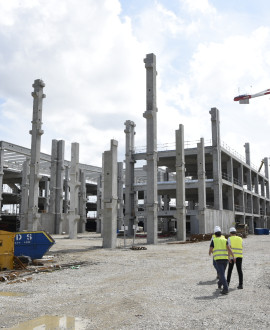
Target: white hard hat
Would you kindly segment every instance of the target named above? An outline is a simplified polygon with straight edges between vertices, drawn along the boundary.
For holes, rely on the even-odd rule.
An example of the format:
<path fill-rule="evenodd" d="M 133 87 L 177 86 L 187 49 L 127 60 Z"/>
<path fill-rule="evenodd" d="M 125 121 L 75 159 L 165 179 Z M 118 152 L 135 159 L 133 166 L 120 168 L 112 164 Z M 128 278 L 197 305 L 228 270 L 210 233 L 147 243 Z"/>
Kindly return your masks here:
<path fill-rule="evenodd" d="M 229 233 L 233 232 L 237 232 L 236 231 L 235 227 L 231 227 L 229 231 L 231 232 Z"/>
<path fill-rule="evenodd" d="M 219 226 L 215 226 L 214 231 L 214 233 L 219 232 L 221 232 L 221 228 Z"/>

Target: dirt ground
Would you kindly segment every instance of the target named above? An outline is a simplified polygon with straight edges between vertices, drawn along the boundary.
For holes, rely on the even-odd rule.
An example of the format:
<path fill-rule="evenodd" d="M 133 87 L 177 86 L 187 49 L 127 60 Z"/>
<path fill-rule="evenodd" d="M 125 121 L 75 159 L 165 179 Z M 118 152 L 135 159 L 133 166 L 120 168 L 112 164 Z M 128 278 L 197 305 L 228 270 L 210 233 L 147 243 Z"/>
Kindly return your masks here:
<path fill-rule="evenodd" d="M 27 272 L 10 281 L 0 282 L 0 327 L 11 329 L 158 329 L 270 329 L 270 235 L 249 235 L 244 241 L 244 257 L 243 262 L 244 290 L 237 290 L 238 278 L 236 268 L 233 272 L 228 295 L 222 296 L 217 287 L 216 273 L 212 265 L 212 258 L 208 256 L 209 241 L 186 244 L 170 244 L 170 239 L 159 239 L 158 245 L 146 245 L 146 239 L 135 239 L 135 246 L 146 247 L 146 250 L 131 250 L 132 240 L 128 240 L 125 248 L 123 238 L 118 238 L 116 249 L 103 249 L 101 236 L 92 232 L 78 236 L 78 240 L 71 240 L 63 236 L 53 236 L 56 242 L 47 255 L 54 256 L 53 269 L 48 269 L 49 263 L 36 267 L 29 267 Z M 55 265 L 63 265 L 60 269 Z"/>

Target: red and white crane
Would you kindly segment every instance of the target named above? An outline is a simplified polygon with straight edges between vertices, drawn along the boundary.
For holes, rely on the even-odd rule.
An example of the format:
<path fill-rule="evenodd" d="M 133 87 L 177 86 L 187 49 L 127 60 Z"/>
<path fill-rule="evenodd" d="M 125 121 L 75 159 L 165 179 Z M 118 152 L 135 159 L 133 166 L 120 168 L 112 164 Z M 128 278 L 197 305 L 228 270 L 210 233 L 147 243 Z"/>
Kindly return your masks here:
<path fill-rule="evenodd" d="M 239 101 L 240 104 L 249 104 L 249 99 L 265 95 L 270 94 L 270 89 L 266 89 L 268 90 L 265 90 L 261 92 L 251 95 L 245 94 L 237 96 L 234 99 L 234 101 Z"/>

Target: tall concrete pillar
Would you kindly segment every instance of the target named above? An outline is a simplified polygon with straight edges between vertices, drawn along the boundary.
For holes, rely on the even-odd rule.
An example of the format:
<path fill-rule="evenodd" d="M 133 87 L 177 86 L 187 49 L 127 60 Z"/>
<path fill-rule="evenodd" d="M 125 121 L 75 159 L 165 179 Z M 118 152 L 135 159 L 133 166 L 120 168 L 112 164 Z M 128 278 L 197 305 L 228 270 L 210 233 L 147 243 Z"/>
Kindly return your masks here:
<path fill-rule="evenodd" d="M 265 182 L 264 178 L 261 178 L 260 182 L 261 192 L 261 196 L 265 197 Z"/>
<path fill-rule="evenodd" d="M 247 178 L 247 189 L 251 191 L 252 191 L 252 185 L 251 170 L 249 169 L 247 169 L 246 180 Z"/>
<path fill-rule="evenodd" d="M 180 123 L 179 129 L 175 131 L 176 135 L 176 210 L 177 232 L 177 240 L 186 241 L 186 217 L 185 194 L 185 166 L 184 143 L 184 126 Z"/>
<path fill-rule="evenodd" d="M 85 175 L 84 171 L 80 170 L 80 179 L 81 185 L 80 183 L 79 200 L 79 210 L 80 218 L 78 226 L 78 230 L 80 233 L 84 233 L 86 229 L 85 230 L 86 224 L 86 204 L 87 200 L 86 195 L 86 184 Z"/>
<path fill-rule="evenodd" d="M 117 150 L 118 142 L 115 140 L 111 140 L 111 149 L 104 152 L 104 202 L 103 225 L 103 248 L 116 248 L 117 232 L 117 202 L 118 198 L 117 193 Z"/>
<path fill-rule="evenodd" d="M 105 172 L 104 157 L 104 153 L 103 151 L 102 158 L 102 168 L 101 185 L 101 204 L 100 219 L 101 219 L 100 223 L 100 227 L 101 237 L 103 236 L 103 232 L 104 208 L 104 184 Z"/>
<path fill-rule="evenodd" d="M 245 146 L 245 150 L 246 162 L 248 165 L 251 165 L 250 158 L 250 145 L 249 143 L 245 143 L 244 148 Z"/>
<path fill-rule="evenodd" d="M 125 167 L 125 226 L 128 226 L 128 234 L 130 237 L 133 233 L 133 228 L 135 216 L 134 201 L 134 166 L 135 162 L 134 157 L 134 145 L 135 125 L 133 121 L 129 120 L 125 122 L 126 129 L 125 127 L 126 141 Z"/>
<path fill-rule="evenodd" d="M 58 141 L 54 139 L 53 141 L 52 139 L 51 152 L 51 157 L 50 176 L 50 192 L 49 209 L 49 213 L 53 215 L 54 222 L 55 220 L 55 212 L 56 192 L 56 182 L 57 162 L 57 143 Z"/>
<path fill-rule="evenodd" d="M 222 195 L 222 181 L 221 160 L 220 137 L 220 127 L 219 110 L 216 108 L 211 108 L 210 112 L 211 116 L 212 128 L 212 145 L 213 167 L 213 177 L 214 199 L 214 208 L 218 210 L 222 210 L 223 208 Z"/>
<path fill-rule="evenodd" d="M 205 179 L 206 181 L 205 168 L 205 155 L 204 144 L 204 140 L 202 137 L 197 145 L 197 157 L 198 179 L 198 201 L 199 223 L 199 233 L 204 234 L 206 233 L 205 212 L 206 206 L 206 184 Z"/>
<path fill-rule="evenodd" d="M 42 129 L 42 106 L 43 100 L 46 96 L 43 93 L 43 88 L 45 87 L 45 83 L 42 80 L 38 79 L 33 83 L 34 92 L 32 92 L 33 100 L 33 108 L 32 129 L 29 133 L 31 134 L 31 158 L 30 163 L 29 186 L 29 191 L 28 214 L 28 230 L 37 230 L 39 217 L 38 210 L 38 205 L 39 183 L 40 177 L 39 173 L 40 159 L 41 135 L 44 133 Z"/>
<path fill-rule="evenodd" d="M 69 238 L 72 239 L 76 239 L 77 237 L 77 232 L 78 222 L 80 218 L 79 213 L 78 197 L 80 184 L 79 177 L 79 144 L 77 143 L 72 143 L 71 148 L 71 156 L 70 179 L 69 183 L 70 191 L 70 208 L 68 216 L 69 222 Z"/>
<path fill-rule="evenodd" d="M 21 194 L 21 200 L 20 219 L 20 231 L 25 230 L 28 228 L 27 214 L 28 210 L 28 203 L 29 183 L 29 167 L 30 159 L 28 158 L 24 161 L 23 166 L 22 175 Z"/>
<path fill-rule="evenodd" d="M 170 195 L 169 195 L 165 194 L 167 195 L 162 195 L 163 209 L 165 211 L 169 211 L 170 207 Z M 164 232 L 168 232 L 169 230 L 169 221 L 171 221 L 167 218 L 163 218 L 163 230 Z M 167 167 L 166 172 L 164 172 L 163 179 L 165 181 L 169 181 L 169 171 Z"/>
<path fill-rule="evenodd" d="M 259 178 L 257 173 L 256 172 L 254 179 L 255 193 L 258 194 L 259 192 Z"/>
<path fill-rule="evenodd" d="M 227 179 L 228 181 L 233 183 L 234 182 L 233 179 L 233 161 L 231 156 L 227 162 Z"/>
<path fill-rule="evenodd" d="M 265 157 L 264 159 L 265 175 L 265 176 L 268 180 L 266 182 L 266 198 L 270 199 L 269 198 L 269 161 L 268 157 Z"/>
<path fill-rule="evenodd" d="M 158 224 L 157 219 L 157 117 L 156 94 L 156 56 L 153 54 L 147 54 L 144 60 L 146 71 L 146 110 L 143 115 L 146 120 L 147 156 L 146 155 L 147 165 L 146 167 L 147 171 L 147 200 L 146 204 L 147 224 L 147 244 L 157 244 L 157 229 Z"/>
<path fill-rule="evenodd" d="M 96 233 L 101 233 L 101 229 L 102 213 L 102 175 L 99 175 L 97 182 L 97 210 L 96 227 Z"/>
<path fill-rule="evenodd" d="M 231 156 L 227 162 L 227 174 L 228 178 L 227 178 L 232 184 L 232 186 L 228 187 L 228 209 L 234 211 L 234 185 L 233 166 L 233 160 Z"/>
<path fill-rule="evenodd" d="M 65 143 L 65 141 L 61 140 L 57 142 L 57 155 L 56 172 L 56 176 L 55 197 L 55 233 L 60 235 L 63 231 L 63 220 L 62 216 L 63 208 L 63 188 L 64 182 L 63 182 L 65 166 L 64 168 Z"/>
<path fill-rule="evenodd" d="M 124 224 L 123 221 L 123 183 L 124 185 L 123 176 L 123 164 L 122 162 L 118 162 L 118 169 L 117 167 L 118 172 L 117 183 L 118 181 L 117 191 L 118 199 L 118 203 L 117 222 L 117 228 L 119 231 Z"/>
<path fill-rule="evenodd" d="M 64 187 L 64 196 L 63 207 L 63 211 L 66 215 L 68 213 L 69 209 L 69 167 L 67 166 L 65 166 L 65 170 Z"/>
<path fill-rule="evenodd" d="M 45 179 L 44 180 L 44 195 L 45 199 L 44 206 L 44 210 L 47 214 L 48 213 L 49 207 L 49 179 L 47 178 Z"/>

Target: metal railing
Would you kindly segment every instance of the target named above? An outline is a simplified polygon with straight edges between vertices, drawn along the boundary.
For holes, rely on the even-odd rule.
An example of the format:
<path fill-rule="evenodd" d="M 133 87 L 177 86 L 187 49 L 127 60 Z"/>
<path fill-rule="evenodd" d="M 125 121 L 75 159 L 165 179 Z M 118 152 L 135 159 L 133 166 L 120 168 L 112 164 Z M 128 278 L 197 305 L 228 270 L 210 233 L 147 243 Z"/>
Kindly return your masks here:
<path fill-rule="evenodd" d="M 238 152 L 232 148 L 226 143 L 223 141 L 219 144 L 231 154 L 235 156 L 238 159 L 245 163 L 246 163 L 246 158 Z M 157 151 L 161 151 L 174 150 L 176 149 L 176 143 L 174 142 L 169 142 L 171 143 L 167 143 L 157 144 Z M 187 149 L 192 148 L 196 148 L 198 143 L 201 141 L 199 140 L 196 140 L 192 141 L 185 141 L 184 144 L 184 148 Z M 146 151 L 146 146 L 139 146 L 134 148 L 134 152 L 137 153 L 145 153 Z M 212 139 L 204 141 L 205 145 L 206 146 L 212 146 Z M 257 171 L 257 166 L 251 163 L 250 165 L 253 169 Z"/>

